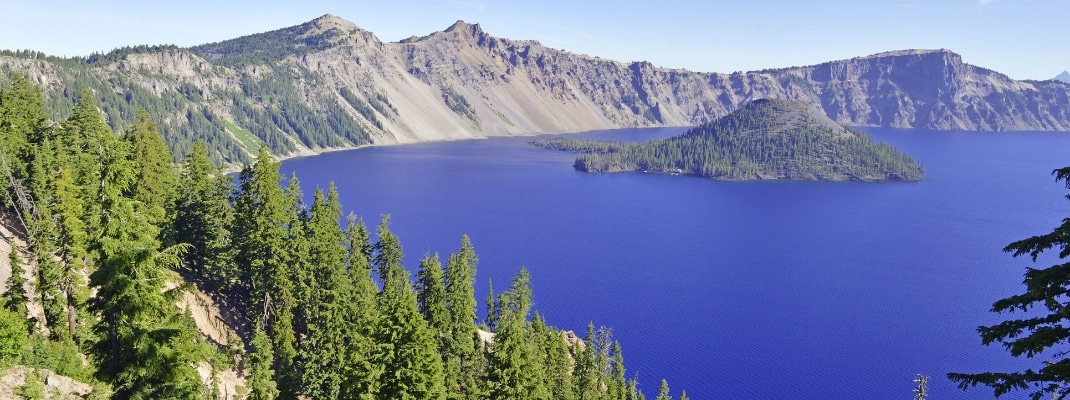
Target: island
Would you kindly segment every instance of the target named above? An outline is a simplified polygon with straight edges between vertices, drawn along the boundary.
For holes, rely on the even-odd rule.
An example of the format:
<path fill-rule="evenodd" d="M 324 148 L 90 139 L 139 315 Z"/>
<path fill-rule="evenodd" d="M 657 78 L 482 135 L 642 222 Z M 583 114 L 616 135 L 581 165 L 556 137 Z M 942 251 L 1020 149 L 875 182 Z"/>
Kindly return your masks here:
<path fill-rule="evenodd" d="M 679 136 L 645 142 L 600 141 L 560 138 L 531 142 L 539 148 L 580 152 L 573 166 L 578 170 L 589 172 L 614 172 L 635 171 L 697 176 L 720 180 L 767 180 L 774 179 L 816 181 L 914 181 L 921 180 L 923 169 L 917 160 L 884 142 L 876 143 L 867 133 L 837 123 L 805 103 L 787 100 L 762 99 L 750 102 L 726 116 L 690 129 Z"/>

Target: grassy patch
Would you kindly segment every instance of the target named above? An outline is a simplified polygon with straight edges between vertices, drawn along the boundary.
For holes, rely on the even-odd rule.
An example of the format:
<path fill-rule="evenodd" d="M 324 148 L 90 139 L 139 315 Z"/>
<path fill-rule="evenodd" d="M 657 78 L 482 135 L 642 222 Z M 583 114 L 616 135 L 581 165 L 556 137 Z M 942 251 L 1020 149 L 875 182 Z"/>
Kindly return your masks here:
<path fill-rule="evenodd" d="M 255 153 L 263 143 L 263 142 L 248 130 L 238 126 L 226 119 L 219 119 L 225 127 L 231 132 L 232 132 L 239 142 L 247 149 L 251 152 Z"/>

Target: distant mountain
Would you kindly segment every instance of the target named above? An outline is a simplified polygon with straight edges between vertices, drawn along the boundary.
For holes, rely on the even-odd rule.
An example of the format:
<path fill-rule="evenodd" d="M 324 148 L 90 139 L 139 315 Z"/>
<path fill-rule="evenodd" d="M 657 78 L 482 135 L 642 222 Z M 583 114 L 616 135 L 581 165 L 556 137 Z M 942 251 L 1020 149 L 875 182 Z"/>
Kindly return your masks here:
<path fill-rule="evenodd" d="M 577 159 L 574 167 L 578 170 L 592 172 L 638 171 L 690 175 L 723 180 L 752 180 L 771 179 L 844 181 L 921 180 L 922 169 L 916 160 L 884 143 L 876 143 L 865 133 L 836 123 L 809 105 L 798 101 L 761 99 L 753 101 L 720 119 L 691 129 L 680 136 L 641 143 L 557 139 L 535 142 L 536 146 L 552 149 L 584 152 Z"/>
<path fill-rule="evenodd" d="M 189 48 L 170 46 L 138 46 L 82 58 L 62 59 L 32 51 L 0 52 L 0 80 L 14 70 L 41 85 L 57 121 L 63 119 L 82 89 L 89 89 L 116 130 L 129 125 L 140 107 L 155 115 L 168 143 L 180 158 L 193 140 L 207 140 L 216 158 L 233 163 L 245 161 L 263 144 L 282 157 L 367 145 L 643 126 L 693 126 L 717 119 L 756 99 L 775 98 L 800 101 L 817 108 L 838 123 L 851 125 L 973 130 L 1070 130 L 1070 85 L 1053 81 L 1015 81 L 1000 73 L 963 63 L 959 55 L 946 50 L 915 50 L 891 52 L 809 66 L 727 74 L 658 68 L 647 62 L 624 63 L 552 49 L 535 42 L 495 38 L 477 26 L 459 21 L 447 30 L 388 44 L 342 18 L 327 15 L 297 26 Z"/>
<path fill-rule="evenodd" d="M 1053 80 L 1059 81 L 1067 83 L 1070 83 L 1070 71 L 1065 71 L 1065 69 L 1062 73 L 1053 78 Z"/>

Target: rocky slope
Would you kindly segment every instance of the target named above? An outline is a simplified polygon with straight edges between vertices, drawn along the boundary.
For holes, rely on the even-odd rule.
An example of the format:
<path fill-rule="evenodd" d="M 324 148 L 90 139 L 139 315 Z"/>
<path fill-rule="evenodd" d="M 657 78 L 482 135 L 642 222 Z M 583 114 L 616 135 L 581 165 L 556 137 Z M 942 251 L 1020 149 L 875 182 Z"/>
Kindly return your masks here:
<path fill-rule="evenodd" d="M 821 110 L 838 123 L 849 125 L 974 130 L 1070 130 L 1070 84 L 1054 81 L 1015 81 L 1000 73 L 964 63 L 959 55 L 947 50 L 917 50 L 897 51 L 809 66 L 728 74 L 657 68 L 646 62 L 622 63 L 548 48 L 536 42 L 496 38 L 479 27 L 460 21 L 443 31 L 386 44 L 370 32 L 329 14 L 302 25 L 186 49 L 171 46 L 129 48 L 81 59 L 56 59 L 33 52 L 7 52 L 0 59 L 0 68 L 25 74 L 44 88 L 53 109 L 66 110 L 81 88 L 91 89 L 116 128 L 122 128 L 140 106 L 158 116 L 169 144 L 180 154 L 192 139 L 210 139 L 217 155 L 225 161 L 240 162 L 264 142 L 279 156 L 310 154 L 328 149 L 370 145 L 641 126 L 694 126 L 716 119 L 755 99 L 772 98 L 803 101 Z"/>

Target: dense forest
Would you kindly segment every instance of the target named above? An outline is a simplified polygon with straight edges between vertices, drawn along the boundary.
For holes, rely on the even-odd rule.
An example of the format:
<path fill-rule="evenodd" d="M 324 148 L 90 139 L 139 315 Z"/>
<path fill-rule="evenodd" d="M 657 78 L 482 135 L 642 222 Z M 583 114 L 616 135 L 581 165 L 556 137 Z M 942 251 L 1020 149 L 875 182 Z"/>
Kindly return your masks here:
<path fill-rule="evenodd" d="M 47 115 L 56 122 L 68 117 L 86 90 L 104 115 L 107 125 L 116 132 L 130 129 L 138 120 L 138 110 L 145 109 L 157 123 L 157 127 L 169 148 L 177 155 L 188 153 L 194 142 L 202 142 L 208 147 L 210 156 L 216 162 L 238 165 L 252 161 L 256 149 L 263 145 L 276 155 L 289 155 L 297 150 L 296 143 L 314 149 L 371 144 L 373 133 L 382 129 L 381 125 L 373 127 L 352 117 L 333 93 L 310 95 L 295 88 L 321 84 L 322 77 L 313 71 L 272 68 L 265 65 L 275 59 L 254 50 L 247 37 L 218 44 L 206 45 L 190 50 L 169 46 L 144 46 L 128 47 L 86 57 L 60 58 L 33 51 L 0 50 L 0 55 L 20 59 L 36 68 L 48 69 L 63 86 L 62 90 L 53 89 L 45 98 Z M 211 45 L 225 45 L 222 49 L 244 49 L 252 52 L 239 58 L 209 58 L 210 64 L 194 67 L 208 82 L 225 77 L 225 67 L 256 64 L 260 67 L 256 76 L 242 76 L 233 86 L 209 85 L 196 86 L 188 82 L 176 82 L 173 88 L 147 87 L 137 74 L 153 75 L 154 71 L 131 71 L 123 65 L 134 55 L 180 58 L 194 57 L 192 51 L 206 51 Z M 19 72 L 18 68 L 0 64 L 0 84 Z M 375 125 L 374 114 L 364 111 L 364 115 Z M 376 102 L 390 104 L 381 95 Z M 364 102 L 354 97 L 350 95 L 346 100 Z M 314 101 L 315 107 L 308 106 L 308 100 Z M 275 47 L 278 52 L 289 47 Z M 221 110 L 219 101 L 226 105 Z"/>
<path fill-rule="evenodd" d="M 779 100 L 757 100 L 724 117 L 691 129 L 680 136 L 640 143 L 632 142 L 608 142 L 562 138 L 533 142 L 536 146 L 551 149 L 581 152 L 574 165 L 577 170 L 592 172 L 642 171 L 691 175 L 724 180 L 777 179 L 806 180 L 921 180 L 922 169 L 916 160 L 885 143 L 876 143 L 863 132 L 836 124 L 803 103 Z"/>
<path fill-rule="evenodd" d="M 0 196 L 4 225 L 26 239 L 9 238 L 11 274 L 0 302 L 0 372 L 13 365 L 49 370 L 93 385 L 89 398 L 148 399 L 584 399 L 629 400 L 645 398 L 625 369 L 621 347 L 606 329 L 590 325 L 583 340 L 550 326 L 534 309 L 530 275 L 522 266 L 504 291 L 487 295 L 485 316 L 479 319 L 474 287 L 478 257 L 468 237 L 461 237 L 458 250 L 441 259 L 438 254 L 423 257 L 414 278 L 402 262 L 402 246 L 384 215 L 373 233 L 357 216 L 344 217 L 335 187 L 316 188 L 311 204 L 306 204 L 296 175 L 284 180 L 266 147 L 233 178 L 222 171 L 205 141 L 193 141 L 177 166 L 150 113 L 140 109 L 133 123 L 120 133 L 110 128 L 90 91 L 84 91 L 66 119 L 52 123 L 40 89 L 16 74 L 0 90 Z M 239 321 L 234 328 L 241 337 L 225 346 L 201 333 L 189 308 L 176 307 L 185 291 L 208 292 L 236 310 Z M 221 371 L 237 370 L 245 381 L 237 393 L 222 392 L 218 379 Z M 42 399 L 41 376 L 29 377 L 16 395 Z M 657 399 L 669 399 L 668 385 L 663 381 Z"/>

